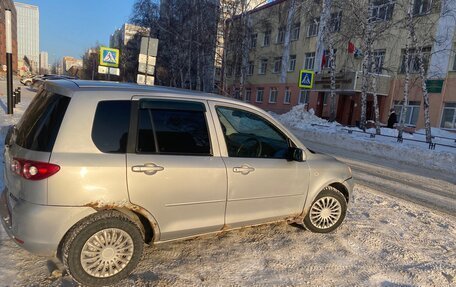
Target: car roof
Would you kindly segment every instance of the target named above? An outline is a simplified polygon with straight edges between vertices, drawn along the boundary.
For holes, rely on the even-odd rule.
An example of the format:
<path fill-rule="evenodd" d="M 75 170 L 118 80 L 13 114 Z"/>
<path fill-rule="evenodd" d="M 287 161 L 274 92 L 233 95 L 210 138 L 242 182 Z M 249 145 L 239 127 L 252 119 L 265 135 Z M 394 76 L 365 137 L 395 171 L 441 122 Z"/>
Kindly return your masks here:
<path fill-rule="evenodd" d="M 182 97 L 186 98 L 190 97 L 195 99 L 212 100 L 246 104 L 246 103 L 239 100 L 230 98 L 215 94 L 176 88 L 160 86 L 152 86 L 140 85 L 132 83 L 125 83 L 105 81 L 75 80 L 77 79 L 60 79 L 56 80 L 50 80 L 46 81 L 46 87 L 53 88 L 57 90 L 65 90 L 69 92 L 77 93 L 86 91 L 89 92 L 118 91 L 126 92 L 130 94 L 144 95 L 152 93 L 157 94 Z"/>

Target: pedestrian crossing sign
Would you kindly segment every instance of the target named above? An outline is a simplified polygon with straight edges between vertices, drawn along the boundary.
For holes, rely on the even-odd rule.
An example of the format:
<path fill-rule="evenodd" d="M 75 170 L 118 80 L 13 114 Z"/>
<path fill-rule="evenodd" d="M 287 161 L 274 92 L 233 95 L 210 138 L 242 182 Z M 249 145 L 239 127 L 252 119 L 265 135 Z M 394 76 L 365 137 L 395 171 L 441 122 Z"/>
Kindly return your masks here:
<path fill-rule="evenodd" d="M 301 70 L 300 72 L 299 83 L 299 87 L 301 88 L 312 89 L 314 80 L 314 72 L 309 70 Z"/>
<path fill-rule="evenodd" d="M 119 63 L 120 53 L 118 49 L 111 48 L 105 47 L 100 47 L 100 65 L 103 66 L 114 67 L 118 67 Z"/>

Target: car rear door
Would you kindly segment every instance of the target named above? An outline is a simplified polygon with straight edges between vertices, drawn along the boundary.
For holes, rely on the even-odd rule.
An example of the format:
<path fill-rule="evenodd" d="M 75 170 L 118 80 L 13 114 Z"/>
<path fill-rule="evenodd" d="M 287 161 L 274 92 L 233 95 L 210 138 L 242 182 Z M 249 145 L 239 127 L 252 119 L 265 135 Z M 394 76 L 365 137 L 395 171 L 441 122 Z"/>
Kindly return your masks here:
<path fill-rule="evenodd" d="M 286 157 L 288 149 L 293 144 L 288 137 L 263 116 L 253 111 L 240 106 L 226 103 L 215 103 L 210 104 L 220 139 L 222 157 L 227 167 L 228 187 L 226 218 L 226 225 L 236 227 L 276 220 L 299 215 L 302 211 L 307 193 L 309 181 L 309 168 L 307 162 L 287 161 Z"/>
<path fill-rule="evenodd" d="M 226 170 L 223 160 L 221 159 L 213 122 L 208 115 L 207 101 L 169 100 L 138 97 L 133 97 L 133 105 L 135 110 L 130 131 L 127 158 L 127 173 L 129 194 L 131 202 L 145 208 L 154 216 L 158 223 L 161 235 L 159 241 L 167 240 L 220 230 L 224 225 L 227 185 Z"/>

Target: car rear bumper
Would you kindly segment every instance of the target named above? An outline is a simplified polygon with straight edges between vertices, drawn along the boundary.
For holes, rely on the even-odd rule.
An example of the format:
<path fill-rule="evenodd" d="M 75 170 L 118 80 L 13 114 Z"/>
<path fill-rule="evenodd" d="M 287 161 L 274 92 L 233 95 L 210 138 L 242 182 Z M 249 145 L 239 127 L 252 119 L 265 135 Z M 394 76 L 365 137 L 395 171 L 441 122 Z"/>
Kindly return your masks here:
<path fill-rule="evenodd" d="M 67 207 L 40 205 L 30 203 L 16 198 L 5 188 L 1 194 L 0 201 L 0 212 L 2 224 L 9 237 L 15 241 L 20 246 L 30 252 L 40 255 L 51 256 L 55 255 L 61 240 L 67 231 L 76 223 L 83 218 L 95 212 L 94 209 L 87 207 Z"/>

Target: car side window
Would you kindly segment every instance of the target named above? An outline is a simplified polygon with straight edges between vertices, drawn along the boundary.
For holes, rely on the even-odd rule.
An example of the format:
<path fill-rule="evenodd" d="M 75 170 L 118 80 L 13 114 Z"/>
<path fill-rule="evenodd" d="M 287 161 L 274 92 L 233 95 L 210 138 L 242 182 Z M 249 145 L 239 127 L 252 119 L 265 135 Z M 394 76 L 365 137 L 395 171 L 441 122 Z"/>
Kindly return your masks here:
<path fill-rule="evenodd" d="M 268 158 L 286 158 L 289 145 L 288 139 L 272 124 L 268 121 L 256 114 L 243 110 L 225 107 L 217 107 L 216 110 L 223 132 L 228 151 L 228 155 L 231 157 Z"/>
<path fill-rule="evenodd" d="M 177 103 L 161 101 L 149 102 L 140 104 L 138 119 L 138 132 L 136 152 L 141 153 L 175 154 L 184 155 L 211 155 L 211 150 L 210 141 L 206 119 L 205 110 L 197 106 L 187 105 L 181 103 Z"/>
<path fill-rule="evenodd" d="M 99 102 L 96 109 L 92 131 L 92 139 L 98 149 L 104 153 L 125 153 L 129 130 L 131 103 L 131 101 L 121 101 L 113 100 L 111 101 L 103 101 Z"/>

